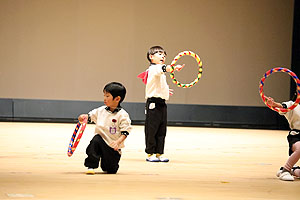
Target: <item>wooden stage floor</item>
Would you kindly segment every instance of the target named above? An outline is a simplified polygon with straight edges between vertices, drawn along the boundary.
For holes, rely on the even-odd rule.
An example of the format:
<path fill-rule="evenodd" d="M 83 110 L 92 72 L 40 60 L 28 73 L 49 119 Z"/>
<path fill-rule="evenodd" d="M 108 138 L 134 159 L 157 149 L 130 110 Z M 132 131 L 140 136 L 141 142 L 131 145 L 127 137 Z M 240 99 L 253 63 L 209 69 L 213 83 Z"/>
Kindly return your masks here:
<path fill-rule="evenodd" d="M 77 200 L 90 199 L 124 199 L 155 200 L 181 200 L 196 199 L 213 200 L 217 199 L 224 200 L 253 200 L 274 199 L 279 200 L 300 199 L 300 179 L 290 182 L 279 181 L 275 173 L 285 162 L 288 156 L 288 146 L 286 140 L 287 131 L 238 129 L 204 128 L 176 127 L 168 127 L 165 149 L 165 155 L 170 158 L 170 163 L 150 163 L 145 161 L 146 155 L 144 151 L 144 135 L 143 126 L 135 126 L 132 132 L 126 141 L 118 173 L 114 175 L 103 174 L 99 168 L 95 175 L 85 175 L 86 169 L 83 165 L 85 157 L 85 149 L 93 135 L 94 125 L 88 125 L 76 151 L 72 157 L 67 157 L 67 147 L 76 124 L 36 123 L 22 123 L 0 122 L 0 199 L 62 200 L 67 199 Z"/>

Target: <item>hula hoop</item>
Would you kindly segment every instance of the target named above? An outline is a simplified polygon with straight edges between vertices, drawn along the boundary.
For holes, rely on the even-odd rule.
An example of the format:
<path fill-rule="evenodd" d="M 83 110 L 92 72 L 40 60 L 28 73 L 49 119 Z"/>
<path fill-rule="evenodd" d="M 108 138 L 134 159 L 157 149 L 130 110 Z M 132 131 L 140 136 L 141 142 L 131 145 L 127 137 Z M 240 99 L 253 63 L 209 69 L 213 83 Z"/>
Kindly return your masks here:
<path fill-rule="evenodd" d="M 298 78 L 295 73 L 288 69 L 281 67 L 276 67 L 278 68 L 274 68 L 266 72 L 262 78 L 259 85 L 259 92 L 262 99 L 266 106 L 267 106 L 271 109 L 277 112 L 287 112 L 293 109 L 299 104 L 300 100 L 300 82 Z M 297 88 L 296 87 L 297 93 L 297 98 L 292 106 L 291 106 L 287 108 L 279 108 L 273 107 L 268 104 L 263 91 L 264 82 L 266 78 L 274 72 L 283 72 L 289 74 L 294 80 L 296 82 Z"/>
<path fill-rule="evenodd" d="M 190 51 L 184 51 L 180 53 L 172 60 L 171 67 L 170 76 L 174 84 L 175 84 L 179 87 L 186 88 L 192 87 L 193 86 L 198 82 L 202 75 L 202 61 L 201 61 L 199 56 L 196 54 Z M 180 57 L 184 56 L 187 55 L 191 56 L 195 58 L 199 67 L 197 78 L 194 79 L 194 81 L 188 84 L 185 84 L 181 83 L 175 78 L 174 73 L 175 69 L 174 66 L 177 61 Z"/>
<path fill-rule="evenodd" d="M 67 155 L 70 157 L 72 156 L 75 150 L 79 143 L 85 129 L 87 122 L 87 120 L 84 120 L 83 123 L 78 122 L 72 136 L 69 144 L 68 151 Z M 77 132 L 78 134 L 77 138 L 76 139 Z M 78 132 L 79 130 L 79 134 Z"/>

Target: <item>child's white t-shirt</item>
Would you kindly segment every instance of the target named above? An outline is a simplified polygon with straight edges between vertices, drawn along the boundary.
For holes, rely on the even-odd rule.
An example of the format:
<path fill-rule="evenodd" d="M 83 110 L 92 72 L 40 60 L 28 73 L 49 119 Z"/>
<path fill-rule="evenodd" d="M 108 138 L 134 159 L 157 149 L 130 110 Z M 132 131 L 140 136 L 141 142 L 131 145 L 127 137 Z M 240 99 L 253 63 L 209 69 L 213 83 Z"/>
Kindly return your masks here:
<path fill-rule="evenodd" d="M 110 146 L 111 142 L 114 141 L 118 140 L 121 135 L 122 132 L 126 132 L 130 133 L 131 129 L 132 129 L 131 122 L 129 115 L 123 108 L 117 108 L 116 112 L 112 112 L 105 106 L 101 106 L 101 107 L 94 109 L 88 113 L 90 117 L 92 122 L 96 124 L 95 130 L 95 134 L 99 134 L 107 144 L 108 145 Z M 120 149 L 124 147 L 124 142 L 122 142 L 119 146 Z"/>
<path fill-rule="evenodd" d="M 146 87 L 146 92 L 145 99 L 153 97 L 161 98 L 167 100 L 169 99 L 169 87 L 166 80 L 166 77 L 165 73 L 162 68 L 163 65 L 159 64 L 151 64 L 148 69 L 148 75 Z"/>
<path fill-rule="evenodd" d="M 300 130 L 300 107 L 298 104 L 294 109 L 290 111 L 285 113 L 281 112 L 279 113 L 284 116 L 285 116 L 289 123 L 290 128 L 292 129 L 296 129 Z M 294 103 L 293 101 L 289 101 L 287 102 L 283 102 L 283 104 L 284 104 L 288 107 L 292 106 Z"/>

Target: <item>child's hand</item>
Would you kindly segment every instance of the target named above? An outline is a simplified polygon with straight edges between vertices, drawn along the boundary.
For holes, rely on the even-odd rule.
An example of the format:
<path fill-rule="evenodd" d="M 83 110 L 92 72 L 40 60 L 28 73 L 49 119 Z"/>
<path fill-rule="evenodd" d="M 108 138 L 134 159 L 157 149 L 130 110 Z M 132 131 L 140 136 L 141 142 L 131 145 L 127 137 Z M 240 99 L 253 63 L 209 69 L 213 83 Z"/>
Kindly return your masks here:
<path fill-rule="evenodd" d="M 274 99 L 270 97 L 266 97 L 267 101 L 267 105 L 268 104 L 273 107 L 274 107 Z"/>
<path fill-rule="evenodd" d="M 169 89 L 169 95 L 172 96 L 174 92 L 174 90 L 173 89 Z"/>
<path fill-rule="evenodd" d="M 119 149 L 119 143 L 115 141 L 112 141 L 110 145 L 115 151 L 118 151 Z"/>
<path fill-rule="evenodd" d="M 185 65 L 185 64 L 181 65 L 177 65 L 173 68 L 177 71 L 180 71 Z"/>
<path fill-rule="evenodd" d="M 269 106 L 277 108 L 283 108 L 283 105 L 281 103 L 275 102 L 273 98 L 269 97 L 264 97 L 268 100 L 266 101 Z"/>
<path fill-rule="evenodd" d="M 83 121 L 88 119 L 88 114 L 81 114 L 78 118 L 79 123 L 80 122 L 84 122 Z"/>

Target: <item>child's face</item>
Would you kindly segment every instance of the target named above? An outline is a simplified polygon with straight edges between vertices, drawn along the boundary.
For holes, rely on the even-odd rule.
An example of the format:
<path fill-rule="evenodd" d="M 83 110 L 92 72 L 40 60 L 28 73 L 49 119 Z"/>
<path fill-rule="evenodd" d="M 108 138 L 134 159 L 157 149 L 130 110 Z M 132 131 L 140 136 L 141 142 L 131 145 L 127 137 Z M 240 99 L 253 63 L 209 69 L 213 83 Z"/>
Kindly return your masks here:
<path fill-rule="evenodd" d="M 155 64 L 163 64 L 165 63 L 165 59 L 166 57 L 164 53 L 162 52 L 158 52 L 153 55 L 150 55 L 149 57 L 152 63 Z"/>
<path fill-rule="evenodd" d="M 116 108 L 118 106 L 119 102 L 119 98 L 117 97 L 113 99 L 113 96 L 109 93 L 104 91 L 103 94 L 104 92 L 104 104 L 107 106 L 111 108 Z"/>

